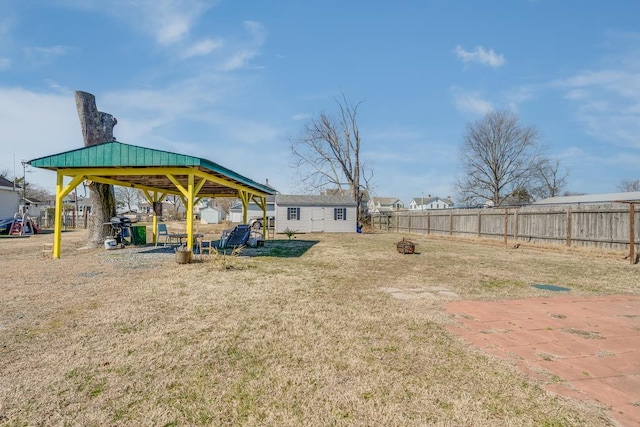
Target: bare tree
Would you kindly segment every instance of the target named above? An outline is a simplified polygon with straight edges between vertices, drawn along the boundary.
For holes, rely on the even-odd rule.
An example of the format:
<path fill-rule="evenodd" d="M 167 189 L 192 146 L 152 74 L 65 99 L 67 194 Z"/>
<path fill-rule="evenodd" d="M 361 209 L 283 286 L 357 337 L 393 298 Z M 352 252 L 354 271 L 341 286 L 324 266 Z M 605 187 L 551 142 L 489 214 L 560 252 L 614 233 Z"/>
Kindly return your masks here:
<path fill-rule="evenodd" d="M 620 191 L 625 192 L 636 192 L 640 191 L 640 179 L 633 179 L 631 180 L 622 180 L 618 186 L 617 186 Z"/>
<path fill-rule="evenodd" d="M 215 198 L 210 201 L 211 205 L 216 207 L 223 211 L 227 216 L 230 212 L 230 208 L 240 200 L 236 198 Z"/>
<path fill-rule="evenodd" d="M 117 207 L 118 206 L 126 207 L 129 212 L 131 212 L 133 206 L 138 204 L 142 198 L 142 194 L 141 190 L 135 188 L 120 186 L 115 186 L 115 195 Z"/>
<path fill-rule="evenodd" d="M 184 219 L 181 211 L 181 207 L 184 206 L 180 197 L 176 195 L 170 195 L 165 198 L 165 202 L 170 204 L 172 207 L 171 209 L 172 211 L 170 215 L 173 219 Z"/>
<path fill-rule="evenodd" d="M 561 167 L 559 159 L 552 160 L 543 157 L 536 166 L 534 173 L 534 180 L 531 191 L 534 196 L 541 199 L 551 197 L 558 197 L 566 187 L 567 183 L 568 172 Z"/>
<path fill-rule="evenodd" d="M 489 201 L 498 207 L 504 199 L 518 190 L 529 188 L 542 159 L 538 139 L 538 131 L 533 127 L 520 124 L 518 116 L 509 111 L 491 111 L 481 119 L 467 125 L 461 152 L 461 175 L 456 182 L 456 186 L 462 200 L 468 204 Z"/>
<path fill-rule="evenodd" d="M 110 114 L 97 111 L 94 94 L 78 91 L 75 94 L 75 101 L 80 121 L 83 138 L 85 146 L 91 146 L 115 140 L 112 130 L 118 121 Z M 90 217 L 88 247 L 101 247 L 109 231 L 103 224 L 108 222 L 116 213 L 116 204 L 112 185 L 95 183 L 89 185 L 91 197 L 92 213 Z"/>
<path fill-rule="evenodd" d="M 51 192 L 35 184 L 27 183 L 26 189 L 26 198 L 31 200 L 40 201 L 44 201 L 49 200 L 53 198 Z"/>
<path fill-rule="evenodd" d="M 340 98 L 335 99 L 338 109 L 338 115 L 328 114 L 324 112 L 313 118 L 306 124 L 298 137 L 292 139 L 290 147 L 294 158 L 294 164 L 304 188 L 308 191 L 318 191 L 331 187 L 350 191 L 354 200 L 358 205 L 358 221 L 360 221 L 361 213 L 362 190 L 368 188 L 373 175 L 373 169 L 361 160 L 361 137 L 357 121 L 358 109 L 362 102 L 351 106 L 343 93 Z"/>

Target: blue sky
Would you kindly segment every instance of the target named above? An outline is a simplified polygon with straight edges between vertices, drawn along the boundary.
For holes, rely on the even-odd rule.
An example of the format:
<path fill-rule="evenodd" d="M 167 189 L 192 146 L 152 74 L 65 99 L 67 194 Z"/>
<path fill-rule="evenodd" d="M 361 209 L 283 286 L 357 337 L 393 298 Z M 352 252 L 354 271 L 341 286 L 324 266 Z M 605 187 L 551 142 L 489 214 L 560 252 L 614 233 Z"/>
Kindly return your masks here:
<path fill-rule="evenodd" d="M 288 141 L 299 134 L 309 117 L 336 110 L 334 98 L 344 93 L 352 104 L 360 102 L 359 121 L 365 158 L 375 166 L 374 195 L 399 198 L 408 204 L 412 198 L 423 195 L 455 196 L 454 183 L 459 171 L 459 151 L 466 124 L 483 116 L 489 109 L 510 109 L 518 113 L 523 123 L 538 127 L 550 157 L 559 159 L 569 173 L 567 190 L 585 193 L 615 192 L 622 179 L 640 179 L 640 2 L 629 0 L 606 2 L 591 0 L 392 1 L 124 0 L 0 0 L 0 170 L 22 175 L 21 161 L 83 146 L 74 100 L 74 90 L 95 93 L 99 110 L 113 114 L 119 120 L 114 132 L 120 142 L 204 157 L 260 182 L 266 181 L 283 193 L 298 193 Z M 56 174 L 46 171 L 31 171 L 26 180 L 53 190 Z"/>

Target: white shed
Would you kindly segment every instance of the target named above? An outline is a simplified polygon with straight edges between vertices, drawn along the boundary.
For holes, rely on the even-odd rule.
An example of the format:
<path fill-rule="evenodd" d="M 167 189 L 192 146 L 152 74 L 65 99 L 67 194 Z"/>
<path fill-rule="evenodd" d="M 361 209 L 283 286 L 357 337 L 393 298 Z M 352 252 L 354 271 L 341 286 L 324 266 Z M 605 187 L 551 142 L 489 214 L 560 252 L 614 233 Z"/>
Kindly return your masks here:
<path fill-rule="evenodd" d="M 235 223 L 241 223 L 243 218 L 243 207 L 241 203 L 238 203 L 233 206 L 230 209 L 229 221 Z M 247 213 L 247 221 L 254 218 L 263 218 L 263 212 L 261 208 L 257 206 L 254 202 L 250 202 L 248 206 Z M 274 200 L 275 196 L 269 194 L 266 198 L 266 213 L 267 217 L 274 217 L 275 213 Z"/>
<path fill-rule="evenodd" d="M 202 224 L 220 224 L 225 218 L 226 214 L 222 211 L 213 207 L 208 207 L 200 209 L 200 220 Z"/>
<path fill-rule="evenodd" d="M 326 195 L 276 195 L 275 201 L 276 233 L 283 233 L 287 228 L 298 233 L 323 232 L 356 232 L 356 203 L 348 196 Z"/>

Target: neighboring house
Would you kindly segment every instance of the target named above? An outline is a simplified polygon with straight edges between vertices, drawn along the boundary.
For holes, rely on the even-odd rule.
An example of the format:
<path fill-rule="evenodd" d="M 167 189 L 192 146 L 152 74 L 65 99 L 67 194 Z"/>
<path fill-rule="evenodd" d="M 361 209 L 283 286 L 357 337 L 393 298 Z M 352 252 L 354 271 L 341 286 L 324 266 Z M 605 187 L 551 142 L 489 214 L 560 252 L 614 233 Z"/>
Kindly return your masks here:
<path fill-rule="evenodd" d="M 372 197 L 369 201 L 367 210 L 369 214 L 390 213 L 404 208 L 403 202 L 396 198 L 384 197 Z"/>
<path fill-rule="evenodd" d="M 186 209 L 179 198 L 172 199 L 172 196 L 171 196 L 162 201 L 162 213 L 163 217 L 168 218 L 175 216 L 179 216 L 183 215 L 186 211 Z M 153 208 L 145 198 L 137 203 L 138 213 L 146 215 L 153 215 Z"/>
<path fill-rule="evenodd" d="M 230 213 L 228 218 L 230 222 L 237 223 L 241 223 L 243 219 L 243 207 L 241 201 L 232 206 L 229 210 Z M 248 206 L 247 213 L 247 220 L 254 218 L 263 218 L 263 210 L 251 201 Z M 275 217 L 275 195 L 268 195 L 266 198 L 267 207 L 266 205 L 266 213 L 267 217 Z"/>
<path fill-rule="evenodd" d="M 454 202 L 448 196 L 447 198 L 433 197 L 429 194 L 427 198 L 421 197 L 414 198 L 410 201 L 409 210 L 415 211 L 416 210 L 446 209 L 453 208 Z"/>
<path fill-rule="evenodd" d="M 226 218 L 226 214 L 221 210 L 214 207 L 206 207 L 199 210 L 201 224 L 219 224 L 223 222 Z"/>
<path fill-rule="evenodd" d="M 622 192 L 620 193 L 612 193 L 596 194 L 554 197 L 548 198 L 532 203 L 532 206 L 550 206 L 583 205 L 595 205 L 610 204 L 619 201 L 631 201 L 640 202 L 640 192 Z"/>
<path fill-rule="evenodd" d="M 287 229 L 300 233 L 321 232 L 356 232 L 356 204 L 350 196 L 328 195 L 276 195 L 275 202 L 276 233 L 282 233 Z"/>
<path fill-rule="evenodd" d="M 26 198 L 28 199 L 21 200 L 25 209 L 29 216 L 33 217 L 38 218 L 45 215 L 48 204 L 45 202 L 37 200 Z"/>
<path fill-rule="evenodd" d="M 15 214 L 19 212 L 20 204 L 20 195 L 17 188 L 14 188 L 14 183 L 0 176 L 0 220 L 5 219 L 13 218 Z"/>

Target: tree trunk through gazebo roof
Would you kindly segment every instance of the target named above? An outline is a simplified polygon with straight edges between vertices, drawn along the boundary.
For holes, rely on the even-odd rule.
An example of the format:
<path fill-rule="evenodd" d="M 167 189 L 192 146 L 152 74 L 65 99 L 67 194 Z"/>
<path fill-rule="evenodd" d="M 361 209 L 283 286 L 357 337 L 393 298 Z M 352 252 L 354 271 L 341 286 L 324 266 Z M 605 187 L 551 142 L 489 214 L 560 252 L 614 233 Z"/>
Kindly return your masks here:
<path fill-rule="evenodd" d="M 80 121 L 85 146 L 97 145 L 107 142 L 114 141 L 113 129 L 117 122 L 116 118 L 110 114 L 98 111 L 94 95 L 86 92 L 76 91 L 75 96 L 76 105 Z M 86 247 L 100 247 L 109 235 L 110 229 L 104 226 L 116 213 L 116 204 L 112 185 L 97 183 L 89 184 L 92 209 L 89 225 L 89 236 Z"/>

